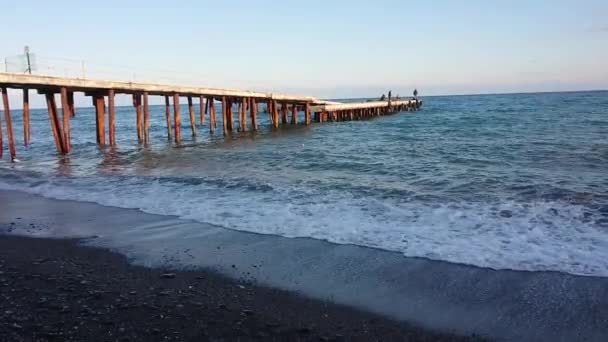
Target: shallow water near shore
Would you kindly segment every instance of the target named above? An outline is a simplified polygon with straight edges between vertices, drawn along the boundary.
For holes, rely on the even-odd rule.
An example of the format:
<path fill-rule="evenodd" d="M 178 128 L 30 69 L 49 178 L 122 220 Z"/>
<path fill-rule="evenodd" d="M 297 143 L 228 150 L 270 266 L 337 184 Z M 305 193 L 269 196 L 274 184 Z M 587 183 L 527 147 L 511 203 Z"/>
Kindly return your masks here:
<path fill-rule="evenodd" d="M 32 146 L 18 149 L 19 164 L 0 162 L 0 189 L 24 191 L 53 198 L 88 201 L 163 215 L 171 215 L 230 229 L 292 237 L 308 237 L 343 244 L 352 244 L 399 252 L 403 255 L 497 269 L 564 272 L 579 275 L 608 277 L 608 139 L 608 92 L 528 94 L 430 97 L 421 112 L 410 112 L 368 121 L 302 126 L 271 133 L 266 127 L 258 134 L 235 134 L 230 138 L 207 134 L 208 126 L 199 130 L 196 139 L 190 139 L 188 117 L 182 119 L 184 143 L 178 148 L 167 142 L 163 107 L 151 107 L 152 146 L 137 145 L 134 109 L 122 106 L 117 112 L 117 148 L 98 148 L 95 143 L 93 109 L 80 107 L 72 124 L 73 153 L 64 159 L 56 157 L 45 110 L 32 110 Z M 16 138 L 21 139 L 21 112 L 13 112 Z M 175 228 L 166 238 L 183 240 L 187 233 Z M 267 122 L 262 113 L 262 126 Z"/>

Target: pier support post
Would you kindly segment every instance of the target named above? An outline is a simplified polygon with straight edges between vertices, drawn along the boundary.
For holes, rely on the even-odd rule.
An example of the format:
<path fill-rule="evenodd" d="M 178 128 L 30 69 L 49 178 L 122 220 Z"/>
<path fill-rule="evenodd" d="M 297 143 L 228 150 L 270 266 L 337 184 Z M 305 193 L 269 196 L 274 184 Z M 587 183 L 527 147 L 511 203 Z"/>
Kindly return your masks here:
<path fill-rule="evenodd" d="M 274 111 L 273 107 L 272 102 L 269 98 L 268 102 L 267 100 L 266 109 L 269 115 L 269 120 L 272 127 L 274 127 Z"/>
<path fill-rule="evenodd" d="M 272 100 L 273 118 L 273 123 L 275 128 L 278 128 L 279 126 L 279 114 L 278 105 L 277 101 L 273 100 Z"/>
<path fill-rule="evenodd" d="M 297 125 L 298 121 L 298 111 L 297 104 L 294 103 L 292 106 L 292 111 L 291 124 L 293 125 Z"/>
<path fill-rule="evenodd" d="M 171 140 L 172 135 L 171 130 L 171 124 L 172 126 L 171 117 L 170 103 L 169 96 L 165 94 L 165 108 L 166 120 L 167 132 L 167 136 L 168 140 Z"/>
<path fill-rule="evenodd" d="M 23 90 L 23 114 L 24 136 L 24 145 L 27 146 L 30 144 L 30 136 L 31 132 L 30 125 L 30 119 L 29 96 L 29 89 L 25 88 Z"/>
<path fill-rule="evenodd" d="M 45 93 L 46 100 L 52 131 L 57 149 L 59 153 L 64 154 L 63 148 L 63 144 L 62 139 L 63 135 L 59 121 L 58 113 L 54 94 L 50 92 Z"/>
<path fill-rule="evenodd" d="M 213 97 L 210 97 L 207 102 L 208 104 L 210 119 L 209 125 L 210 127 L 210 133 L 214 133 L 214 132 L 217 127 L 217 118 L 215 106 Z"/>
<path fill-rule="evenodd" d="M 284 125 L 288 123 L 288 104 L 284 102 L 281 106 L 281 114 L 282 118 L 281 119 L 281 123 Z"/>
<path fill-rule="evenodd" d="M 243 132 L 243 107 L 242 100 L 239 100 L 237 103 L 237 109 L 238 115 L 237 113 L 238 119 L 238 126 L 237 128 L 238 132 Z"/>
<path fill-rule="evenodd" d="M 94 98 L 96 109 L 96 114 L 97 136 L 97 142 L 101 145 L 105 145 L 105 100 L 103 95 L 97 94 L 93 96 Z"/>
<path fill-rule="evenodd" d="M 70 120 L 71 116 L 70 107 L 68 99 L 68 92 L 66 87 L 61 87 L 61 92 L 60 90 L 61 96 L 62 109 L 63 121 L 63 148 L 65 153 L 69 153 L 71 148 L 71 141 L 70 134 L 71 136 L 70 125 Z"/>
<path fill-rule="evenodd" d="M 167 140 L 171 140 L 171 105 L 169 102 L 169 95 L 165 95 L 165 120 L 167 123 Z"/>
<path fill-rule="evenodd" d="M 144 92 L 143 95 L 143 101 L 144 123 L 144 142 L 145 144 L 149 144 L 150 140 L 150 134 L 149 129 L 150 125 L 149 116 L 150 118 L 149 107 L 149 96 L 148 92 Z"/>
<path fill-rule="evenodd" d="M 253 131 L 257 131 L 258 129 L 257 116 L 257 106 L 256 99 L 254 98 L 250 98 L 250 112 L 252 125 L 252 129 Z"/>
<path fill-rule="evenodd" d="M 200 95 L 199 97 L 199 101 L 200 119 L 200 123 L 201 129 L 204 125 L 205 121 L 205 116 L 207 113 L 207 105 L 204 100 L 204 96 Z"/>
<path fill-rule="evenodd" d="M 72 91 L 68 91 L 67 97 L 68 101 L 68 104 L 70 108 L 70 111 L 71 117 L 75 117 L 75 113 L 74 96 L 74 92 Z"/>
<path fill-rule="evenodd" d="M 227 98 L 228 116 L 228 129 L 231 134 L 234 130 L 234 99 L 232 98 Z"/>
<path fill-rule="evenodd" d="M 7 88 L 2 88 L 3 107 L 5 118 L 6 123 L 7 137 L 9 145 L 9 149 L 11 161 L 14 161 L 16 157 L 16 153 L 12 126 L 12 122 L 7 91 Z M 1 126 L 0 129 L 1 131 Z M 1 140 L 1 135 L 0 138 Z M 1 145 L 0 148 L 1 150 Z"/>
<path fill-rule="evenodd" d="M 221 107 L 223 118 L 223 134 L 226 135 L 228 134 L 228 125 L 227 120 L 228 115 L 227 110 L 227 100 L 225 96 L 223 96 L 222 99 Z"/>
<path fill-rule="evenodd" d="M 232 123 L 232 103 L 230 98 L 226 97 L 224 98 L 226 98 L 225 103 L 226 101 L 225 108 L 225 114 L 226 124 L 225 129 L 227 133 L 232 133 L 233 128 Z"/>
<path fill-rule="evenodd" d="M 2 123 L 2 119 L 0 115 L 0 159 L 2 159 L 3 155 L 3 142 Z"/>
<path fill-rule="evenodd" d="M 242 126 L 241 124 L 242 132 L 248 131 L 247 130 L 247 107 L 248 99 L 244 97 L 241 100 L 241 110 Z"/>
<path fill-rule="evenodd" d="M 139 94 L 133 94 L 133 106 L 135 107 L 136 111 L 136 120 L 137 132 L 138 142 L 141 143 L 143 142 L 143 119 L 141 101 L 141 95 Z"/>
<path fill-rule="evenodd" d="M 310 125 L 311 121 L 310 104 L 311 103 L 306 102 L 305 105 L 305 123 L 306 125 Z"/>
<path fill-rule="evenodd" d="M 193 138 L 195 135 L 196 137 L 196 129 L 195 114 L 192 97 L 190 96 L 187 97 L 188 103 L 189 114 L 190 120 L 190 124 Z"/>
<path fill-rule="evenodd" d="M 174 118 L 174 134 L 175 142 L 179 144 L 181 141 L 181 118 L 180 109 L 179 98 L 179 94 L 175 93 L 173 96 Z"/>
<path fill-rule="evenodd" d="M 109 129 L 108 131 L 109 143 L 112 147 L 116 144 L 115 135 L 115 93 L 114 89 L 108 89 L 108 120 Z"/>

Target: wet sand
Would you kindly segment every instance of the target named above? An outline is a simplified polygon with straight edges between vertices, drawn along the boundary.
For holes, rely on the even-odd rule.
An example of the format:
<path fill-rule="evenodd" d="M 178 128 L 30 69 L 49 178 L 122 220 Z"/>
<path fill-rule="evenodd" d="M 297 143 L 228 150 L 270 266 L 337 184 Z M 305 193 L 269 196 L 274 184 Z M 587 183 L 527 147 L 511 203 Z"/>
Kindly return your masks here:
<path fill-rule="evenodd" d="M 157 273 L 149 278 L 158 281 L 158 268 L 201 269 L 216 271 L 242 283 L 255 283 L 268 291 L 277 291 L 291 298 L 308 298 L 322 307 L 335 303 L 358 309 L 360 313 L 398 324 L 405 321 L 428 330 L 414 338 L 436 338 L 429 331 L 445 332 L 468 336 L 474 333 L 500 340 L 535 341 L 604 341 L 608 335 L 608 279 L 598 277 L 583 277 L 554 272 L 499 271 L 416 258 L 407 258 L 397 253 L 349 245 L 339 245 L 312 239 L 294 239 L 240 232 L 171 217 L 147 214 L 134 210 L 105 207 L 97 204 L 55 200 L 17 192 L 0 191 L 0 227 L 13 233 L 46 237 L 97 237 L 86 239 L 84 243 L 119 251 L 135 264 L 153 267 L 157 269 L 140 269 Z M 396 335 L 379 335 L 378 340 L 390 339 Z M 299 304 L 285 310 L 291 313 Z M 315 337 L 332 338 L 321 333 Z M 283 292 L 269 288 L 281 288 Z M 351 310 L 341 306 L 339 310 Z M 174 234 L 179 229 L 179 238 Z"/>
<path fill-rule="evenodd" d="M 0 341 L 49 340 L 114 341 L 193 340 L 239 340 L 312 341 L 371 340 L 394 341 L 412 340 L 435 341 L 462 341 L 478 339 L 435 333 L 376 315 L 347 307 L 310 299 L 288 292 L 234 281 L 213 272 L 201 271 L 176 271 L 153 269 L 130 265 L 125 257 L 102 249 L 79 246 L 76 240 L 52 240 L 0 235 Z"/>

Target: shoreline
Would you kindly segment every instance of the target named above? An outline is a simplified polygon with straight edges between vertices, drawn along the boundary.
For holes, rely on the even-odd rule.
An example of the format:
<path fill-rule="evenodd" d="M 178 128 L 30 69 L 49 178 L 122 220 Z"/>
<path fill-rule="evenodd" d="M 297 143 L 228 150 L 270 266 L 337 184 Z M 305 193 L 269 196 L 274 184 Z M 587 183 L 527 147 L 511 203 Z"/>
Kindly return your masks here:
<path fill-rule="evenodd" d="M 0 210 L 0 230 L 9 229 L 15 234 L 43 237 L 80 238 L 95 236 L 84 240 L 84 244 L 119 253 L 132 263 L 153 269 L 208 270 L 248 284 L 257 283 L 263 288 L 272 288 L 291 294 L 299 294 L 322 303 L 334 303 L 384 317 L 395 322 L 408 322 L 427 331 L 452 333 L 462 336 L 478 335 L 500 340 L 534 341 L 541 340 L 564 341 L 576 340 L 603 341 L 608 335 L 606 320 L 608 313 L 608 278 L 577 276 L 554 272 L 500 271 L 438 261 L 405 257 L 398 253 L 351 245 L 338 245 L 324 241 L 304 238 L 295 239 L 235 231 L 176 218 L 144 213 L 135 209 L 108 207 L 93 203 L 50 199 L 21 192 L 0 190 L 0 203 L 6 204 Z"/>
<path fill-rule="evenodd" d="M 149 268 L 129 264 L 126 257 L 103 249 L 79 245 L 78 239 L 51 239 L 4 235 L 0 235 L 0 296 L 4 298 L 0 307 L 0 335 L 13 341 L 63 339 L 94 340 L 201 340 L 217 338 L 229 340 L 298 340 L 323 341 L 356 340 L 380 340 L 475 341 L 483 339 L 475 336 L 464 337 L 434 332 L 342 305 L 311 299 L 298 294 L 236 281 L 207 270 L 183 271 Z"/>

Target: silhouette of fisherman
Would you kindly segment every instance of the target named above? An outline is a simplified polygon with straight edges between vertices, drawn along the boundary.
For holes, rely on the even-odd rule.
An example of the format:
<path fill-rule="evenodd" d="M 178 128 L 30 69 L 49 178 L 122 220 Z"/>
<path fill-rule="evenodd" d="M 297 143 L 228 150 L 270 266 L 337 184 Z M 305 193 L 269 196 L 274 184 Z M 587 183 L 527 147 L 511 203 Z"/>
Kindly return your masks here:
<path fill-rule="evenodd" d="M 385 101 L 386 99 L 386 95 L 384 94 L 383 93 L 380 99 L 380 101 Z"/>
<path fill-rule="evenodd" d="M 389 90 L 388 95 L 388 105 L 390 108 L 391 104 L 392 96 L 392 92 L 393 91 Z"/>
<path fill-rule="evenodd" d="M 417 89 L 414 89 L 413 93 L 415 101 L 416 107 L 417 108 L 421 107 L 420 106 L 418 98 L 418 93 Z"/>

